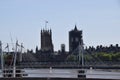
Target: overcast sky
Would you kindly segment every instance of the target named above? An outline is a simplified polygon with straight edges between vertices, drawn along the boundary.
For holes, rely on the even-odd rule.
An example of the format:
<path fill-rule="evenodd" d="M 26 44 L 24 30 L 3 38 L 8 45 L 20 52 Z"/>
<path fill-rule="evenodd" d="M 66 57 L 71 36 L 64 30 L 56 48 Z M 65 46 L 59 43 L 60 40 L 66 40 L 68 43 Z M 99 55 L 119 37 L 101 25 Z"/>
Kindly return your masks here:
<path fill-rule="evenodd" d="M 48 22 L 47 27 L 48 29 L 52 28 L 52 38 L 54 46 L 55 51 L 56 50 L 60 49 L 60 46 L 63 42 L 66 46 L 66 50 L 68 50 L 69 43 L 68 38 L 68 31 L 72 30 L 76 24 L 78 29 L 83 30 L 83 38 L 85 46 L 91 46 L 102 45 L 100 44 L 107 46 L 111 44 L 120 44 L 120 0 L 0 0 L 0 39 L 6 46 L 6 43 L 12 43 L 12 39 L 14 43 L 15 42 L 17 38 L 21 44 L 22 42 L 26 49 L 34 49 L 37 45 L 40 49 L 40 30 L 44 28 L 45 28 L 45 21 L 47 20 Z"/>

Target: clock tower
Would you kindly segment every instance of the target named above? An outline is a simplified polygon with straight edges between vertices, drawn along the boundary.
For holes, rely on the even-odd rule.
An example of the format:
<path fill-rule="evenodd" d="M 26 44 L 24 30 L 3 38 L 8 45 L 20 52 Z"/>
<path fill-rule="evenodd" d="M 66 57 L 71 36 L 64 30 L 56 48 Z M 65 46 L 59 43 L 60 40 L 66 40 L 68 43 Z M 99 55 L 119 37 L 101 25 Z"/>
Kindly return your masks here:
<path fill-rule="evenodd" d="M 77 47 L 80 45 L 78 44 L 82 45 L 83 43 L 82 34 L 82 30 L 78 30 L 76 24 L 75 27 L 73 30 L 69 31 L 69 52 L 73 52 L 76 48 L 77 50 Z"/>

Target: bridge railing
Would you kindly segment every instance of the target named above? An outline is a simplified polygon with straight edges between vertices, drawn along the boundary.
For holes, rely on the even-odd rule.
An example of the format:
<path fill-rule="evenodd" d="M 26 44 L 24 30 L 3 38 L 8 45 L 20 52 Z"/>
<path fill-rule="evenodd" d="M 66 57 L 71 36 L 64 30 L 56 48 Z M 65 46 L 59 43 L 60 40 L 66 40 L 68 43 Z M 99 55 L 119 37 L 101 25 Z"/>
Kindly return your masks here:
<path fill-rule="evenodd" d="M 98 69 L 96 74 L 95 70 L 85 69 L 55 69 L 49 68 L 51 69 L 15 69 L 18 70 L 22 70 L 20 72 L 16 72 L 16 75 L 21 75 L 16 77 L 36 77 L 40 78 L 45 77 L 54 78 L 58 77 L 56 78 L 79 78 L 78 75 L 84 76 L 85 74 L 86 78 L 101 78 L 105 79 L 103 78 L 107 79 L 111 78 L 118 79 L 119 80 L 120 78 L 120 73 L 118 72 L 111 72 L 99 70 Z M 12 71 L 7 73 L 0 72 L 0 76 L 1 75 L 0 77 L 6 77 L 5 75 L 13 75 L 13 72 Z M 85 72 L 86 73 L 81 73 L 77 72 L 80 70 L 84 70 Z M 7 69 L 5 70 L 10 70 L 8 69 Z M 10 76 L 8 76 L 6 76 L 8 77 Z M 12 77 L 14 76 L 11 76 Z"/>

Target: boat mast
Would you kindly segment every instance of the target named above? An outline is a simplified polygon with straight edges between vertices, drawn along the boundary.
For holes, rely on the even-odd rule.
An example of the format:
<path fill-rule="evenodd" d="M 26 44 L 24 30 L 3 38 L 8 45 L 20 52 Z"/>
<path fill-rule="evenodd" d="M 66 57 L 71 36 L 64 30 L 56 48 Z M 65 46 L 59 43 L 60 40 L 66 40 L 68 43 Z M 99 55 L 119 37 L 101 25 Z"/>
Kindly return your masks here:
<path fill-rule="evenodd" d="M 17 51 L 18 41 L 16 41 L 16 46 L 14 56 L 13 69 L 13 77 L 16 77 L 16 63 Z"/>
<path fill-rule="evenodd" d="M 21 43 L 21 44 L 20 48 L 21 46 L 20 57 L 20 63 L 22 60 L 22 53 L 23 43 Z"/>
<path fill-rule="evenodd" d="M 84 51 L 83 42 L 80 44 L 79 42 L 79 63 L 81 63 L 82 68 L 84 65 L 84 53 L 83 55 Z M 82 59 L 82 64 L 81 62 Z"/>
<path fill-rule="evenodd" d="M 1 69 L 3 73 L 4 66 L 4 62 L 2 49 L 2 42 L 0 40 L 0 48 L 1 60 Z"/>
<path fill-rule="evenodd" d="M 82 49 L 81 48 L 82 52 L 81 50 L 82 56 L 82 68 L 84 65 L 84 48 L 82 43 L 81 47 Z"/>

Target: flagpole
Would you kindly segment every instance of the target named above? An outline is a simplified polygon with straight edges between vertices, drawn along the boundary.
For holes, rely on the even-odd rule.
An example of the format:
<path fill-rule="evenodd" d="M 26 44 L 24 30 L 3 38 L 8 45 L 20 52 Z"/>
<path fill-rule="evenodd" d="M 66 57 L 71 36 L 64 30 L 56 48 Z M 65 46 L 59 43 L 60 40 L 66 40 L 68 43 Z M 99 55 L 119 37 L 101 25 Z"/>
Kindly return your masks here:
<path fill-rule="evenodd" d="M 47 29 L 47 25 L 48 21 L 45 21 L 45 29 Z"/>

